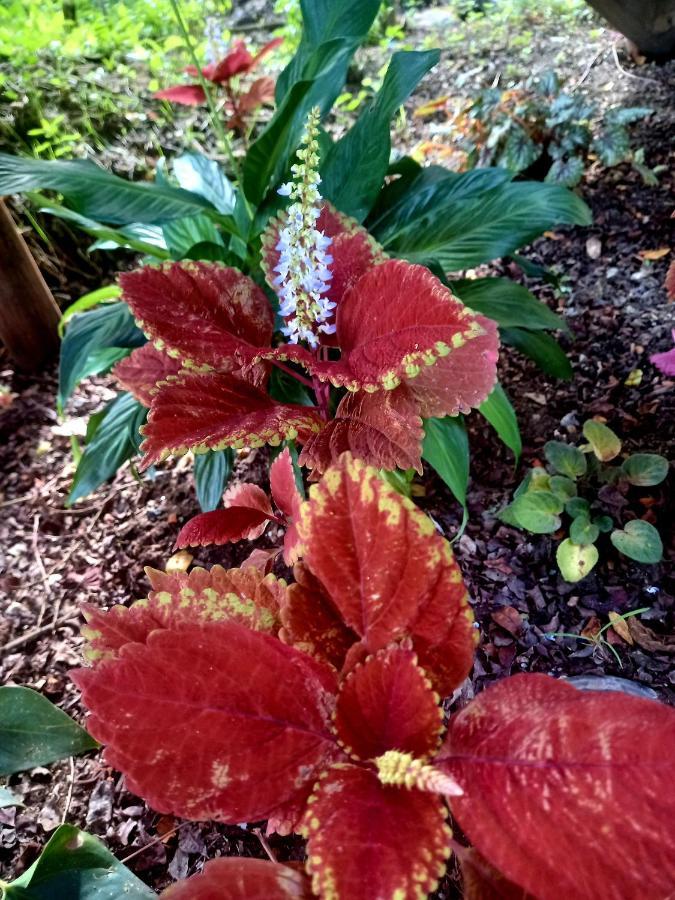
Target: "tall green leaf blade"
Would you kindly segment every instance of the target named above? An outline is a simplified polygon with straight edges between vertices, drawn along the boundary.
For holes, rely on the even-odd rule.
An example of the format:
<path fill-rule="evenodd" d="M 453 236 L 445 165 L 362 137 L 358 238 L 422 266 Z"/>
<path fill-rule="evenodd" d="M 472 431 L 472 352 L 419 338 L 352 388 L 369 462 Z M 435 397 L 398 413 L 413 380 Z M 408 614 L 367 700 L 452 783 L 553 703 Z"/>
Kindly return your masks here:
<path fill-rule="evenodd" d="M 218 163 L 200 153 L 185 153 L 174 159 L 173 166 L 174 174 L 181 188 L 202 197 L 216 208 L 222 215 L 230 215 L 234 212 L 237 195 L 236 189 L 224 174 Z"/>
<path fill-rule="evenodd" d="M 40 856 L 26 872 L 13 882 L 3 885 L 3 897 L 7 900 L 123 900 L 152 900 L 157 895 L 111 854 L 98 839 L 71 825 L 61 825 L 53 834 Z"/>
<path fill-rule="evenodd" d="M 130 224 L 136 222 L 159 224 L 188 215 L 192 215 L 213 209 L 210 203 L 202 197 L 182 189 L 156 183 L 132 182 L 114 175 L 92 162 L 85 160 L 46 160 L 18 157 L 0 152 L 0 194 L 24 193 L 32 190 L 49 189 L 61 192 L 74 210 L 87 217 L 113 224 Z"/>
<path fill-rule="evenodd" d="M 186 217 L 162 225 L 162 232 L 171 255 L 174 260 L 182 260 L 192 248 L 199 244 L 205 243 L 222 246 L 223 252 L 226 252 L 221 236 L 212 220 L 206 215 Z"/>
<path fill-rule="evenodd" d="M 58 405 L 61 409 L 79 382 L 90 375 L 103 372 L 126 353 L 119 354 L 108 363 L 99 352 L 110 348 L 131 350 L 144 344 L 146 339 L 136 324 L 127 306 L 123 303 L 112 303 L 76 316 L 68 324 L 61 348 L 59 371 Z"/>
<path fill-rule="evenodd" d="M 59 337 L 63 338 L 65 327 L 73 316 L 87 311 L 102 304 L 118 298 L 121 294 L 121 290 L 118 285 L 112 284 L 97 289 L 84 295 L 65 309 L 58 324 Z"/>
<path fill-rule="evenodd" d="M 558 185 L 524 182 L 503 184 L 462 202 L 445 201 L 439 205 L 432 202 L 420 210 L 384 240 L 376 231 L 375 235 L 389 253 L 421 264 L 434 258 L 448 271 L 459 271 L 509 254 L 538 237 L 545 230 L 561 224 L 589 225 L 591 221 L 590 211 L 584 202 L 572 192 Z"/>
<path fill-rule="evenodd" d="M 536 298 L 527 288 L 507 278 L 487 278 L 455 280 L 450 285 L 452 290 L 466 305 L 496 321 L 501 327 L 521 327 L 533 330 L 568 330 L 564 320 Z"/>
<path fill-rule="evenodd" d="M 422 456 L 432 467 L 449 488 L 463 508 L 463 516 L 459 534 L 463 532 L 468 517 L 466 500 L 469 476 L 469 443 L 463 416 L 449 417 L 441 419 L 431 418 L 424 421 L 425 435 Z"/>
<path fill-rule="evenodd" d="M 43 766 L 60 759 L 95 749 L 98 745 L 90 735 L 64 712 L 36 691 L 20 686 L 5 686 L 0 689 L 0 775 L 5 775 L 39 766 Z"/>
<path fill-rule="evenodd" d="M 228 448 L 220 451 L 210 451 L 206 453 L 196 455 L 194 463 L 194 476 L 197 498 L 202 512 L 208 512 L 216 509 L 220 502 L 226 485 L 231 475 L 234 461 L 234 452 Z"/>
<path fill-rule="evenodd" d="M 501 385 L 497 383 L 491 394 L 479 407 L 479 411 L 495 430 L 502 441 L 513 452 L 517 463 L 522 451 L 522 440 L 515 411 Z"/>
<path fill-rule="evenodd" d="M 570 362 L 566 355 L 555 339 L 546 333 L 534 332 L 519 328 L 501 328 L 500 335 L 503 342 L 512 346 L 529 357 L 546 373 L 560 379 L 567 380 L 571 379 L 573 373 Z"/>
<path fill-rule="evenodd" d="M 362 221 L 373 206 L 387 171 L 391 149 L 390 132 L 390 121 L 396 110 L 406 99 L 420 80 L 439 60 L 439 50 L 427 51 L 401 51 L 393 55 L 380 90 L 371 103 L 363 110 L 354 126 L 333 146 L 321 168 L 323 183 L 322 194 L 341 211 Z"/>
<path fill-rule="evenodd" d="M 90 442 L 87 446 L 77 467 L 68 501 L 69 506 L 78 499 L 91 493 L 98 487 L 113 476 L 121 465 L 137 452 L 141 439 L 139 429 L 145 422 L 148 411 L 130 393 L 122 393 L 106 407 Z"/>

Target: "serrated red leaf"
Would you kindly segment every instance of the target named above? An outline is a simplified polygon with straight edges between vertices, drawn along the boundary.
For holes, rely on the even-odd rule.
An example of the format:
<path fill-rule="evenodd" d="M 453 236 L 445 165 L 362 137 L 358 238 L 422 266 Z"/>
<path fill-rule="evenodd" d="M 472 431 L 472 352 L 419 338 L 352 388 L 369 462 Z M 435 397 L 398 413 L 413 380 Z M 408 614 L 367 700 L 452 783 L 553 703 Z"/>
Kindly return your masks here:
<path fill-rule="evenodd" d="M 143 331 L 153 340 L 188 362 L 229 372 L 237 370 L 248 361 L 255 348 L 269 346 L 273 332 L 273 313 L 266 295 L 252 280 L 237 270 L 215 262 L 182 261 L 165 263 L 160 266 L 147 266 L 118 276 L 123 300 L 127 303 Z"/>
<path fill-rule="evenodd" d="M 380 479 L 376 471 L 345 454 L 310 491 L 310 500 L 302 506 L 299 527 L 304 561 L 323 586 L 348 627 L 363 639 L 364 648 L 372 653 L 403 637 L 411 638 L 420 663 L 442 697 L 448 694 L 466 677 L 473 663 L 474 643 L 473 617 L 462 578 L 448 543 L 436 531 L 432 522 L 409 501 Z M 339 555 L 326 550 L 331 547 L 340 547 Z"/>
<path fill-rule="evenodd" d="M 533 895 L 527 893 L 524 889 L 505 878 L 495 869 L 473 848 L 464 848 L 456 851 L 462 873 L 463 887 L 463 900 L 536 900 Z"/>
<path fill-rule="evenodd" d="M 310 438 L 303 448 L 299 460 L 300 464 L 322 473 L 346 451 L 370 465 L 384 469 L 413 468 L 422 473 L 421 451 L 424 434 L 417 404 L 412 393 L 404 384 L 392 391 L 346 393 L 338 405 L 334 419 L 328 422 L 325 427 Z"/>
<path fill-rule="evenodd" d="M 125 644 L 144 642 L 153 630 L 175 628 L 188 624 L 230 620 L 256 630 L 276 634 L 280 625 L 279 610 L 285 599 L 286 583 L 253 568 L 227 570 L 217 564 L 209 570 L 197 567 L 190 572 L 169 573 L 149 568 L 145 570 L 152 587 L 147 598 L 127 607 L 118 604 L 106 612 L 90 604 L 82 604 L 87 624 L 81 631 L 88 644 L 84 654 L 87 659 L 93 662 L 116 655 Z"/>
<path fill-rule="evenodd" d="M 675 711 L 662 704 L 616 693 L 584 692 L 544 675 L 517 675 L 486 690 L 450 721 L 447 740 L 435 764 L 455 777 L 465 793 L 451 802 L 454 817 L 480 853 L 509 879 L 542 900 L 568 900 L 571 896 L 599 900 L 668 896 L 675 882 L 675 777 Z"/>
<path fill-rule="evenodd" d="M 310 881 L 304 873 L 286 866 L 257 859 L 232 857 L 207 860 L 202 873 L 178 882 L 161 893 L 161 900 L 311 900 Z"/>
<path fill-rule="evenodd" d="M 170 376 L 175 375 L 181 370 L 182 366 L 179 360 L 171 358 L 148 342 L 141 347 L 134 349 L 131 354 L 118 362 L 112 370 L 112 374 L 123 389 L 129 391 L 141 403 L 146 407 L 150 407 L 157 384 Z"/>
<path fill-rule="evenodd" d="M 450 831 L 445 821 L 447 810 L 444 803 L 435 795 L 415 790 L 383 786 L 372 771 L 347 764 L 338 764 L 321 778 L 310 801 L 304 823 L 307 836 L 307 868 L 313 878 L 313 889 L 316 894 L 338 900 L 370 900 L 374 898 L 425 897 L 434 890 L 445 869 L 445 862 L 449 854 Z"/>
<path fill-rule="evenodd" d="M 283 626 L 279 635 L 284 641 L 334 667 L 339 671 L 342 667 L 349 647 L 357 640 L 357 636 L 344 622 L 320 583 L 301 562 L 294 567 L 295 583 L 290 585 L 281 600 L 280 618 Z"/>
<path fill-rule="evenodd" d="M 189 84 L 185 85 L 177 85 L 156 92 L 152 95 L 156 99 L 161 99 L 189 106 L 199 106 L 206 103 L 206 96 L 201 85 L 197 84 Z"/>
<path fill-rule="evenodd" d="M 666 277 L 665 284 L 668 300 L 675 301 L 675 260 L 672 260 L 669 266 Z"/>
<path fill-rule="evenodd" d="M 146 454 L 140 467 L 144 468 L 172 454 L 181 454 L 191 450 L 255 447 L 268 443 L 277 444 L 286 439 L 296 439 L 302 443 L 325 424 L 314 407 L 277 403 L 263 390 L 240 378 L 216 373 L 201 374 L 184 374 L 162 385 L 154 396 L 147 423 L 141 430 L 145 437 L 140 449 Z"/>
<path fill-rule="evenodd" d="M 276 520 L 268 497 L 262 489 L 253 484 L 241 484 L 233 486 L 226 491 L 223 498 L 224 508 L 197 515 L 191 519 L 183 526 L 176 540 L 175 547 L 219 545 L 237 542 L 244 539 L 253 540 L 261 536 L 270 520 Z"/>
<path fill-rule="evenodd" d="M 343 681 L 337 703 L 335 717 L 335 727 L 339 740 L 351 756 L 363 760 L 373 760 L 391 749 L 411 754 L 418 759 L 427 758 L 438 749 L 443 722 L 443 715 L 438 696 L 432 689 L 422 669 L 418 666 L 415 654 L 410 650 L 395 647 L 386 649 L 370 657 Z"/>
<path fill-rule="evenodd" d="M 330 729 L 330 715 L 336 684 L 329 670 L 275 638 L 232 622 L 213 622 L 206 626 L 185 625 L 175 630 L 153 631 L 144 644 L 128 644 L 117 658 L 102 661 L 93 669 L 81 669 L 72 676 L 91 712 L 87 728 L 105 747 L 105 761 L 125 774 L 128 789 L 142 797 L 157 811 L 192 819 L 212 819 L 233 823 L 265 818 L 275 808 L 299 795 L 336 752 Z"/>
<path fill-rule="evenodd" d="M 297 523 L 302 497 L 297 487 L 293 465 L 289 449 L 285 448 L 274 461 L 270 469 L 270 485 L 272 497 L 276 505 L 286 518 L 287 524 L 284 539 L 284 548 L 283 552 L 285 564 L 290 566 L 298 561 L 300 550 L 299 537 L 297 531 Z"/>
<path fill-rule="evenodd" d="M 273 103 L 275 94 L 275 84 L 274 79 L 268 76 L 264 76 L 255 80 L 247 91 L 238 98 L 238 109 L 240 113 L 245 113 L 253 111 L 261 105 L 267 103 Z"/>

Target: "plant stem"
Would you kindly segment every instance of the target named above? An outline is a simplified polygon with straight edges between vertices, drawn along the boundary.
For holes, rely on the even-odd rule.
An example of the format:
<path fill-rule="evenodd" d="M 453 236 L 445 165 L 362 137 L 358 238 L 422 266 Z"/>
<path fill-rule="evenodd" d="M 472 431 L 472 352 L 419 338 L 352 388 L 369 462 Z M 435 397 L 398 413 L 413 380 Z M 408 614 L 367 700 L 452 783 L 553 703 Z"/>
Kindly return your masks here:
<path fill-rule="evenodd" d="M 304 377 L 282 362 L 277 360 L 271 360 L 272 364 L 289 375 L 299 382 L 313 390 L 315 389 L 314 382 Z"/>

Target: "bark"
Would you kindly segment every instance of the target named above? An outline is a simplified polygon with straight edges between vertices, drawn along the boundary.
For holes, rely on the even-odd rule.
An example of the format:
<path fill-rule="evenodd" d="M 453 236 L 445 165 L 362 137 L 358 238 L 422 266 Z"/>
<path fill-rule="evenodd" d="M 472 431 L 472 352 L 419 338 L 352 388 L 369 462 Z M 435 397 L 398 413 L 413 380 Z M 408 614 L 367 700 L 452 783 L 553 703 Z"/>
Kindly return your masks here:
<path fill-rule="evenodd" d="M 60 315 L 59 309 L 42 277 L 36 264 L 4 203 L 0 197 L 0 340 L 20 368 L 29 370 L 36 369 L 56 353 L 59 344 L 57 329 Z"/>
<path fill-rule="evenodd" d="M 587 2 L 615 28 L 635 44 L 640 52 L 649 57 L 664 60 L 675 57 L 675 0 L 587 0 Z"/>

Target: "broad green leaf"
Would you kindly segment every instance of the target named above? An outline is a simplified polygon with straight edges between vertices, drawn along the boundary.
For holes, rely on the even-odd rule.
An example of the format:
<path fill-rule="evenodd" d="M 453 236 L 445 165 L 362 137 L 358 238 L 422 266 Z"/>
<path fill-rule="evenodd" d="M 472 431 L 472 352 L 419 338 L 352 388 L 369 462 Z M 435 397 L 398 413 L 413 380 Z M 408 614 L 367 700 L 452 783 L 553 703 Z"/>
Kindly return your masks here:
<path fill-rule="evenodd" d="M 43 766 L 60 759 L 95 749 L 98 745 L 88 733 L 65 713 L 40 694 L 26 687 L 5 686 L 0 689 L 0 775 L 5 775 L 39 766 Z"/>
<path fill-rule="evenodd" d="M 550 465 L 559 473 L 573 479 L 575 479 L 585 474 L 587 469 L 587 461 L 585 455 L 578 448 L 560 441 L 550 441 L 545 444 L 544 449 L 545 456 Z"/>
<path fill-rule="evenodd" d="M 560 526 L 561 522 L 559 515 L 562 511 L 563 505 L 559 498 L 551 492 L 540 490 L 528 491 L 514 498 L 513 502 L 507 508 L 519 526 L 533 533 L 542 534 L 555 532 Z"/>
<path fill-rule="evenodd" d="M 448 271 L 458 271 L 511 254 L 540 235 L 545 230 L 561 224 L 589 225 L 591 221 L 590 211 L 583 201 L 565 188 L 555 185 L 527 182 L 517 182 L 500 185 L 464 202 L 434 205 L 425 213 L 407 221 L 398 228 L 395 238 L 384 240 L 375 233 L 389 253 L 421 264 L 435 258 Z"/>
<path fill-rule="evenodd" d="M 114 224 L 128 224 L 138 222 L 159 224 L 188 215 L 192 215 L 214 209 L 203 197 L 181 189 L 156 183 L 132 182 L 114 175 L 96 164 L 86 160 L 46 160 L 18 157 L 0 152 L 0 194 L 25 193 L 32 190 L 50 189 L 60 192 L 75 211 L 93 219 Z"/>
<path fill-rule="evenodd" d="M 68 505 L 91 493 L 98 487 L 113 476 L 121 465 L 138 451 L 141 439 L 139 429 L 145 422 L 148 411 L 130 393 L 122 393 L 107 406 L 90 442 L 86 447 L 76 470 L 70 494 L 68 498 Z"/>
<path fill-rule="evenodd" d="M 594 139 L 592 147 L 602 163 L 608 167 L 615 166 L 627 158 L 630 152 L 630 139 L 627 131 L 622 126 L 612 126 L 600 132 Z"/>
<path fill-rule="evenodd" d="M 194 462 L 194 476 L 197 498 L 202 512 L 208 512 L 216 509 L 220 502 L 226 485 L 232 473 L 234 455 L 230 447 L 220 451 L 209 451 L 203 454 L 196 454 Z"/>
<path fill-rule="evenodd" d="M 520 328 L 500 328 L 500 335 L 503 342 L 513 347 L 530 358 L 548 375 L 565 380 L 571 379 L 573 372 L 568 358 L 555 339 L 548 334 L 540 332 L 533 332 Z"/>
<path fill-rule="evenodd" d="M 457 280 L 450 283 L 451 289 L 466 305 L 496 321 L 501 327 L 520 327 L 535 330 L 568 330 L 565 321 L 540 301 L 525 287 L 507 278 L 491 278 Z"/>
<path fill-rule="evenodd" d="M 568 538 L 562 541 L 556 552 L 556 560 L 561 573 L 565 581 L 575 583 L 587 576 L 597 563 L 599 556 L 598 550 L 594 544 L 578 545 Z"/>
<path fill-rule="evenodd" d="M 594 454 L 600 461 L 605 462 L 612 460 L 620 453 L 622 444 L 619 438 L 612 430 L 602 423 L 595 420 L 587 420 L 583 425 L 583 434 L 590 444 Z"/>
<path fill-rule="evenodd" d="M 69 322 L 61 348 L 59 371 L 58 405 L 61 409 L 79 382 L 85 377 L 103 372 L 113 364 L 116 359 L 110 361 L 110 354 L 107 358 L 99 352 L 113 348 L 120 350 L 116 358 L 121 358 L 134 348 L 144 344 L 147 340 L 135 323 L 130 311 L 124 302 L 106 305 L 76 316 Z"/>
<path fill-rule="evenodd" d="M 502 147 L 502 151 L 498 162 L 506 168 L 515 172 L 520 172 L 527 168 L 538 159 L 543 149 L 532 140 L 524 129 L 517 125 L 512 123 Z"/>
<path fill-rule="evenodd" d="M 183 255 L 183 258 L 202 261 L 211 261 L 222 262 L 231 267 L 239 268 L 242 263 L 242 259 L 221 243 L 215 243 L 211 241 L 201 241 L 190 246 Z"/>
<path fill-rule="evenodd" d="M 634 123 L 652 114 L 655 109 L 648 107 L 613 107 L 606 112 L 604 118 L 605 123 L 622 126 Z"/>
<path fill-rule="evenodd" d="M 425 435 L 422 456 L 427 461 L 449 488 L 454 496 L 463 507 L 463 518 L 459 533 L 463 532 L 468 517 L 466 501 L 469 476 L 469 446 L 465 423 L 462 416 L 448 417 L 442 419 L 432 418 L 424 420 Z"/>
<path fill-rule="evenodd" d="M 581 180 L 583 176 L 585 168 L 583 160 L 577 156 L 572 156 L 566 159 L 562 158 L 555 159 L 545 177 L 546 182 L 555 184 L 570 188 L 575 187 Z"/>
<path fill-rule="evenodd" d="M 24 805 L 21 797 L 4 787 L 0 787 L 0 808 L 4 808 L 14 806 L 18 807 Z"/>
<path fill-rule="evenodd" d="M 113 284 L 95 290 L 84 295 L 72 304 L 66 308 L 61 317 L 58 327 L 59 336 L 63 338 L 65 326 L 72 317 L 78 313 L 84 312 L 104 303 L 117 298 L 121 295 L 121 290 L 118 285 Z"/>
<path fill-rule="evenodd" d="M 586 514 L 582 514 L 574 518 L 570 526 L 570 538 L 572 542 L 578 545 L 585 545 L 594 543 L 597 539 L 600 533 L 597 525 L 591 521 Z"/>
<path fill-rule="evenodd" d="M 195 245 L 206 243 L 213 245 L 222 245 L 223 252 L 227 252 L 219 232 L 214 223 L 207 215 L 197 215 L 199 216 L 186 217 L 169 222 L 162 226 L 162 232 L 172 259 L 177 260 L 183 259 Z"/>
<path fill-rule="evenodd" d="M 617 529 L 610 534 L 610 539 L 615 548 L 624 555 L 640 563 L 651 564 L 657 563 L 662 559 L 663 551 L 663 545 L 659 534 L 656 528 L 646 521 L 638 519 L 627 522 L 623 530 Z"/>
<path fill-rule="evenodd" d="M 621 468 L 622 476 L 635 486 L 645 487 L 658 485 L 668 476 L 669 464 L 665 458 L 657 454 L 643 453 L 636 453 L 625 460 Z"/>
<path fill-rule="evenodd" d="M 574 481 L 566 476 L 558 475 L 550 477 L 550 490 L 565 503 L 576 496 L 577 492 L 577 487 Z"/>
<path fill-rule="evenodd" d="M 98 839 L 71 825 L 61 825 L 54 833 L 40 856 L 26 872 L 10 884 L 3 884 L 3 899 L 8 900 L 152 900 L 157 895 L 111 854 Z"/>
<path fill-rule="evenodd" d="M 602 515 L 593 519 L 594 524 L 596 525 L 601 533 L 607 533 L 611 531 L 613 527 L 613 520 L 610 516 L 606 515 Z"/>
<path fill-rule="evenodd" d="M 370 210 L 381 188 L 388 166 L 391 149 L 390 132 L 390 120 L 428 70 L 438 62 L 439 50 L 427 51 L 401 51 L 393 55 L 380 90 L 368 106 L 363 110 L 354 126 L 333 146 L 320 168 L 323 181 L 322 194 L 342 212 L 362 221 Z"/>
<path fill-rule="evenodd" d="M 565 503 L 565 512 L 573 518 L 583 515 L 590 516 L 590 505 L 588 501 L 580 497 L 573 497 Z"/>
<path fill-rule="evenodd" d="M 173 160 L 173 166 L 174 174 L 181 188 L 204 198 L 218 210 L 222 215 L 231 215 L 234 211 L 236 199 L 236 190 L 224 174 L 218 163 L 201 154 L 192 152 L 183 154 Z"/>
<path fill-rule="evenodd" d="M 522 451 L 522 441 L 515 411 L 501 385 L 497 383 L 491 394 L 479 407 L 479 411 L 493 427 L 505 445 L 511 449 L 517 462 Z"/>

